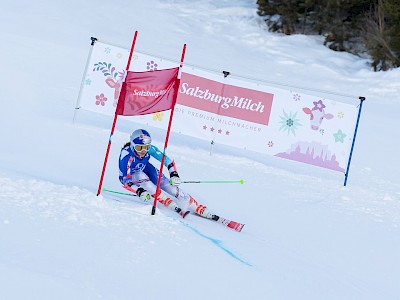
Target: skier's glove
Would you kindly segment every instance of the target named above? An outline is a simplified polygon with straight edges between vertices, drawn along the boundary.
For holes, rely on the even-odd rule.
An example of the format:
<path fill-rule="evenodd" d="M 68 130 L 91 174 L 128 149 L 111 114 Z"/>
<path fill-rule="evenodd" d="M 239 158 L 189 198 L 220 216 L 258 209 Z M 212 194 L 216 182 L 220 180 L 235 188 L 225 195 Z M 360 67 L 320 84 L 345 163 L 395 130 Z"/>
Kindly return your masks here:
<path fill-rule="evenodd" d="M 179 186 L 181 184 L 181 180 L 177 172 L 176 171 L 172 171 L 171 173 L 170 171 L 170 185 L 175 186 Z"/>
<path fill-rule="evenodd" d="M 143 202 L 147 203 L 151 198 L 151 194 L 147 191 L 144 189 L 140 187 L 139 187 L 136 192 L 139 197 Z"/>

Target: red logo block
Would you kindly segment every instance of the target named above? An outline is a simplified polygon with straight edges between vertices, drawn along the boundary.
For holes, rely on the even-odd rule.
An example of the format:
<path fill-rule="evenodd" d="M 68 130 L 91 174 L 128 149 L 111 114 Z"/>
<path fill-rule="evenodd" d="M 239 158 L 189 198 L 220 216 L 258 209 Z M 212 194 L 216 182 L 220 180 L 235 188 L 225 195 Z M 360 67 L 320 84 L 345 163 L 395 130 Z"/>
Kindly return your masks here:
<path fill-rule="evenodd" d="M 224 116 L 252 122 L 268 126 L 272 105 L 274 95 L 269 93 L 253 90 L 232 85 L 225 84 L 187 73 L 182 73 L 181 83 L 178 94 L 177 103 L 190 107 Z"/>

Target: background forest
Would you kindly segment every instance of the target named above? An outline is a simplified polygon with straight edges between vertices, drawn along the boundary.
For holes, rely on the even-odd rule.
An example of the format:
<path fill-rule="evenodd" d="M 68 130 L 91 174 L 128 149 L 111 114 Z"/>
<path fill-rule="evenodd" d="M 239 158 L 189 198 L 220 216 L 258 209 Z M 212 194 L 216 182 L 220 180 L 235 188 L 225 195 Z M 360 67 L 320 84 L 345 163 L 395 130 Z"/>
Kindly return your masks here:
<path fill-rule="evenodd" d="M 400 0 L 301 0 L 258 0 L 258 14 L 265 17 L 265 21 L 270 31 L 283 33 L 288 35 L 293 34 L 316 34 L 324 36 L 324 44 L 336 51 L 345 51 L 360 55 L 369 54 L 372 60 L 370 65 L 377 71 L 400 67 Z"/>

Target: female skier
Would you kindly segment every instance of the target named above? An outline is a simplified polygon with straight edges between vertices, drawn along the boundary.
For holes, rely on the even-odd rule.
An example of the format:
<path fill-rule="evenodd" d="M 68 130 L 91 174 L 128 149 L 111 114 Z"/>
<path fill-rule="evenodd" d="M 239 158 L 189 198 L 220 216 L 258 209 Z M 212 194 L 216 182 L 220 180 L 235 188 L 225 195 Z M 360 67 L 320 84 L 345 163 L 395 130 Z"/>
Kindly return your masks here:
<path fill-rule="evenodd" d="M 119 158 L 119 180 L 127 190 L 134 191 L 136 188 L 136 193 L 142 201 L 147 202 L 155 195 L 159 172 L 149 161 L 152 156 L 160 162 L 162 161 L 162 152 L 155 146 L 151 144 L 151 136 L 145 129 L 139 129 L 132 132 L 130 138 L 130 142 L 126 143 L 121 150 Z M 180 178 L 177 172 L 175 162 L 165 155 L 164 164 L 168 169 L 170 176 L 169 180 L 163 173 L 161 179 L 160 188 L 160 192 L 157 200 L 170 209 L 185 217 L 188 212 L 193 212 L 205 218 L 211 219 L 218 222 L 219 217 L 211 212 L 206 206 L 200 204 L 190 195 L 182 190 L 179 186 L 181 182 Z"/>

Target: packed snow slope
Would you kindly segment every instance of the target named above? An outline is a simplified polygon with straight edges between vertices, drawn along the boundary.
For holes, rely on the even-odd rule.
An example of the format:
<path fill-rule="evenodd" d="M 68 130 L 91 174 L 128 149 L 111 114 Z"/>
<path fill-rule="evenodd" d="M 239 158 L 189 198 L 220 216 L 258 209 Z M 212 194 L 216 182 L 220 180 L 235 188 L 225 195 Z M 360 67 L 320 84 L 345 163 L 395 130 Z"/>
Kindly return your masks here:
<path fill-rule="evenodd" d="M 400 226 L 400 190 L 398 114 L 400 107 L 400 70 L 375 73 L 368 67 L 368 59 L 331 51 L 322 45 L 322 37 L 284 36 L 268 33 L 257 13 L 256 1 L 238 0 L 189 0 L 105 1 L 15 0 L 1 3 L 0 16 L 1 59 L 0 174 L 0 299 L 308 299 L 398 299 L 400 294 Z M 190 137 L 172 134 L 167 154 L 175 159 L 183 180 L 245 179 L 245 184 L 186 184 L 181 187 L 222 216 L 246 223 L 242 232 L 238 233 L 213 222 L 191 215 L 181 221 L 160 206 L 155 216 L 150 215 L 151 207 L 138 202 L 136 198 L 105 194 L 97 198 L 96 193 L 112 120 L 108 117 L 82 112 L 72 122 L 91 37 L 129 48 L 136 29 L 139 33 L 136 50 L 172 58 L 179 57 L 183 43 L 187 44 L 186 63 L 213 70 L 228 70 L 233 74 L 291 87 L 302 88 L 321 96 L 334 92 L 337 100 L 350 101 L 338 94 L 367 97 L 363 109 L 347 187 L 343 187 L 343 174 L 245 151 L 216 145 L 210 156 L 209 145 Z M 119 150 L 137 124 L 120 122 L 114 135 L 104 187 L 119 190 L 117 163 Z M 157 146 L 162 147 L 165 131 L 149 129 Z"/>

